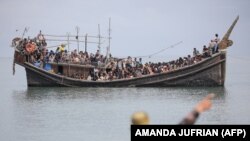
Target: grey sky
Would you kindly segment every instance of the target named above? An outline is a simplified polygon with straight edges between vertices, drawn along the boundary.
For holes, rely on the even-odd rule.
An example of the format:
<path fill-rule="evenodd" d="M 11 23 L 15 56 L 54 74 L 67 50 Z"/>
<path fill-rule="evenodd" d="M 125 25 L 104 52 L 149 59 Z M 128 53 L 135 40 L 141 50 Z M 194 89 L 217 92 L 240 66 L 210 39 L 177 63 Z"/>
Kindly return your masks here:
<path fill-rule="evenodd" d="M 9 47 L 13 38 L 21 35 L 25 26 L 29 27 L 28 35 L 32 37 L 36 35 L 40 29 L 45 33 L 50 34 L 66 34 L 67 31 L 75 35 L 75 26 L 80 26 L 80 34 L 86 34 L 97 35 L 97 25 L 101 24 L 101 32 L 103 36 L 107 36 L 108 22 L 108 18 L 112 17 L 112 32 L 111 51 L 114 56 L 120 56 L 124 57 L 129 55 L 133 56 L 137 56 L 149 54 L 174 44 L 179 41 L 183 41 L 182 45 L 169 49 L 151 59 L 155 60 L 172 59 L 181 56 L 185 56 L 191 54 L 193 46 L 201 49 L 204 44 L 208 44 L 209 40 L 213 38 L 215 33 L 219 33 L 221 38 L 238 14 L 240 19 L 233 32 L 231 38 L 234 42 L 233 47 L 229 49 L 229 54 L 235 56 L 247 56 L 250 52 L 249 46 L 250 36 L 249 37 L 250 29 L 249 27 L 250 23 L 250 0 L 183 0 L 94 0 L 4 0 L 0 0 L 0 15 L 1 19 L 0 23 L 0 42 L 1 46 L 0 57 L 13 57 L 13 50 Z M 97 45 L 89 45 L 90 51 L 95 52 Z M 103 51 L 107 45 L 107 40 L 102 46 Z M 76 48 L 71 45 L 71 49 Z M 14 31 L 18 28 L 19 32 Z M 54 45 L 54 42 L 49 45 Z M 83 51 L 83 45 L 81 47 Z"/>

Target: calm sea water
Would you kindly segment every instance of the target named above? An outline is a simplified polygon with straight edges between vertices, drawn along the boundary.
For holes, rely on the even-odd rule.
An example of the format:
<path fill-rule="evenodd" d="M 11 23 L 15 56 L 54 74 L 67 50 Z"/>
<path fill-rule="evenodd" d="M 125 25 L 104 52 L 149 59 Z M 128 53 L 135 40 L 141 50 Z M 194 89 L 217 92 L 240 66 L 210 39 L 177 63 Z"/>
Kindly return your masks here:
<path fill-rule="evenodd" d="M 26 75 L 23 68 L 16 66 L 16 75 L 12 76 L 12 58 L 4 58 L 0 59 L 0 84 L 1 88 L 0 97 L 0 141 L 11 141 L 15 140 L 22 141 L 53 141 L 57 140 L 64 141 L 81 141 L 85 140 L 92 141 L 125 141 L 130 140 L 130 117 L 133 112 L 138 111 L 147 111 L 151 118 L 151 123 L 156 124 L 177 124 L 193 107 L 196 103 L 209 93 L 214 93 L 217 95 L 211 110 L 201 115 L 197 124 L 250 124 L 250 74 L 248 61 L 241 60 L 228 57 L 227 78 L 225 87 L 201 88 L 188 88 L 184 87 L 176 88 L 46 88 L 27 88 L 26 81 Z"/>

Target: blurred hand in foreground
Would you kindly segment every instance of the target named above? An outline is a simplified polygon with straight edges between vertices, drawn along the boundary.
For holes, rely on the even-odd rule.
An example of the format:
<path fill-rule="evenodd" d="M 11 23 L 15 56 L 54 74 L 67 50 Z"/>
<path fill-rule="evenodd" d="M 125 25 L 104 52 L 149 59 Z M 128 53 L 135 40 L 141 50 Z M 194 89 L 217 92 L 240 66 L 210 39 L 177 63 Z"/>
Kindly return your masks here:
<path fill-rule="evenodd" d="M 198 103 L 195 107 L 195 111 L 199 113 L 205 112 L 205 111 L 209 110 L 212 106 L 212 100 L 215 96 L 216 95 L 212 93 L 208 95 Z"/>

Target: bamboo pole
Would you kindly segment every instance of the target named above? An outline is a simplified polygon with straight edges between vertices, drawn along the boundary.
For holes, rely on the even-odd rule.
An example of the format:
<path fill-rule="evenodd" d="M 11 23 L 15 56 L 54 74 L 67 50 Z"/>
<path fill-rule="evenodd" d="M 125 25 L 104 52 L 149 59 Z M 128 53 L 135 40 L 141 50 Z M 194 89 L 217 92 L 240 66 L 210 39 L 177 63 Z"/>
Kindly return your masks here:
<path fill-rule="evenodd" d="M 107 53 L 106 57 L 107 55 L 107 59 L 109 59 L 110 55 L 110 47 L 111 33 L 111 18 L 109 18 L 109 24 L 108 35 L 109 33 L 108 42 Z"/>
<path fill-rule="evenodd" d="M 79 54 L 79 33 L 80 29 L 77 25 L 76 28 L 77 37 L 76 35 L 77 44 L 77 50 Z"/>
<path fill-rule="evenodd" d="M 100 24 L 98 24 L 98 40 L 99 38 L 98 43 L 98 47 L 100 53 L 101 51 L 101 41 L 100 28 Z"/>
<path fill-rule="evenodd" d="M 88 34 L 86 34 L 85 37 L 85 52 L 87 52 L 87 40 Z"/>
<path fill-rule="evenodd" d="M 69 47 L 70 41 L 69 43 L 70 33 L 67 33 L 68 37 L 67 38 L 68 50 L 69 52 L 70 50 L 70 45 Z"/>

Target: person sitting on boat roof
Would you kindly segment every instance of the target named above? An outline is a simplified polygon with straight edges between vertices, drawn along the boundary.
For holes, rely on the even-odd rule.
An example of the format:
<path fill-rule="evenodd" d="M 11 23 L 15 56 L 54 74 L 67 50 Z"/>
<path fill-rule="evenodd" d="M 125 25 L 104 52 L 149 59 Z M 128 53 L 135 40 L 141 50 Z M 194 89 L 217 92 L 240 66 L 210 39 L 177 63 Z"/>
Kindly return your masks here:
<path fill-rule="evenodd" d="M 183 67 L 183 65 L 184 61 L 182 57 L 178 57 L 180 58 L 177 60 L 177 67 Z"/>
<path fill-rule="evenodd" d="M 68 62 L 69 59 L 68 58 L 67 50 L 65 50 L 65 51 L 61 53 L 61 61 L 64 62 Z"/>
<path fill-rule="evenodd" d="M 65 44 L 61 44 L 59 47 L 59 52 L 61 53 L 65 51 Z"/>
<path fill-rule="evenodd" d="M 194 110 L 189 113 L 179 124 L 182 125 L 190 125 L 194 124 L 197 120 L 200 114 L 208 110 L 212 107 L 212 99 L 214 98 L 214 94 L 209 94 L 198 103 L 194 108 Z M 133 125 L 147 125 L 151 122 L 150 121 L 148 114 L 145 112 L 135 112 L 132 116 L 131 121 Z"/>
<path fill-rule="evenodd" d="M 211 40 L 208 46 L 209 51 L 210 49 L 210 54 L 214 54 L 214 50 L 216 43 L 215 44 L 214 40 Z"/>
<path fill-rule="evenodd" d="M 142 58 L 139 58 L 139 64 L 142 65 Z"/>
<path fill-rule="evenodd" d="M 214 52 L 217 53 L 218 52 L 220 39 L 218 34 L 215 34 L 215 40 L 214 38 L 215 45 Z"/>
<path fill-rule="evenodd" d="M 49 55 L 49 62 L 54 62 L 55 57 L 54 53 L 53 55 Z"/>
<path fill-rule="evenodd" d="M 57 63 L 61 61 L 61 54 L 60 53 L 56 53 L 54 58 L 54 62 L 56 62 Z"/>
<path fill-rule="evenodd" d="M 39 41 L 40 42 L 44 41 L 45 39 L 44 34 L 43 36 L 41 29 L 39 33 L 37 36 L 37 38 Z"/>
<path fill-rule="evenodd" d="M 95 55 L 96 57 L 100 55 L 100 50 L 97 50 Z"/>
<path fill-rule="evenodd" d="M 40 31 L 36 38 L 38 40 L 37 43 L 39 47 L 40 45 L 42 49 L 43 48 L 47 46 L 46 40 L 43 34 L 42 33 L 41 29 Z"/>
<path fill-rule="evenodd" d="M 74 49 L 73 54 L 75 56 L 79 55 L 78 54 L 77 49 Z"/>
<path fill-rule="evenodd" d="M 192 55 L 188 55 L 187 57 L 188 65 L 192 65 L 193 61 L 193 60 L 191 56 Z"/>
<path fill-rule="evenodd" d="M 199 51 L 195 48 L 193 50 L 193 57 L 195 57 L 199 55 L 200 55 Z"/>
<path fill-rule="evenodd" d="M 50 56 L 55 54 L 53 50 L 50 50 L 49 55 Z"/>
<path fill-rule="evenodd" d="M 132 68 L 132 57 L 128 56 L 126 63 L 126 68 Z"/>
<path fill-rule="evenodd" d="M 134 61 L 133 58 L 131 64 L 132 68 L 136 67 L 137 58 L 134 58 Z"/>
<path fill-rule="evenodd" d="M 207 45 L 204 45 L 203 48 L 203 56 L 204 58 L 211 57 L 209 49 L 205 46 Z"/>

